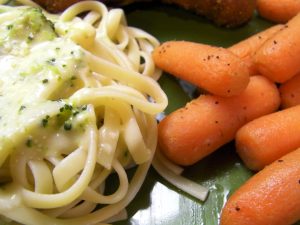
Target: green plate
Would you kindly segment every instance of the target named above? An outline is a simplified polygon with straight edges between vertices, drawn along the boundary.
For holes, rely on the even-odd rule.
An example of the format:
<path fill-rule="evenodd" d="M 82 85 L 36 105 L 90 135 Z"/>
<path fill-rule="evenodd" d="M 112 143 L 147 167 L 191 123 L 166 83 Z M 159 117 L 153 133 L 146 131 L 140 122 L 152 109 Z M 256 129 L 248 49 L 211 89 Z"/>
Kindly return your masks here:
<path fill-rule="evenodd" d="M 158 175 L 152 167 L 150 170 L 148 176 L 140 191 L 132 203 L 127 208 L 130 219 L 114 224 L 122 225 L 217 225 L 221 210 L 228 197 L 253 174 L 243 164 L 235 152 L 234 143 L 229 143 L 208 157 L 191 167 L 187 167 L 183 175 L 209 188 L 210 192 L 207 200 L 202 202 L 184 193 L 177 189 Z M 272 25 L 272 24 L 260 18 L 256 15 L 247 25 L 236 29 L 227 29 L 217 27 L 205 19 L 184 10 L 171 6 L 154 4 L 156 5 L 138 5 L 127 8 L 126 12 L 129 25 L 141 28 L 157 37 L 162 42 L 169 40 L 186 40 L 226 47 L 235 43 Z M 179 82 L 168 74 L 164 74 L 159 82 L 169 98 L 169 105 L 165 113 L 169 113 L 182 106 L 193 97 L 193 87 L 185 83 Z"/>
<path fill-rule="evenodd" d="M 219 218 L 221 209 L 229 196 L 253 174 L 243 164 L 235 152 L 234 143 L 229 143 L 208 157 L 196 164 L 190 167 L 186 167 L 185 171 L 183 175 L 196 182 L 209 188 L 210 192 L 207 200 L 202 202 L 184 193 L 176 188 L 159 176 L 153 168 L 151 168 L 145 182 L 136 197 L 127 208 L 129 220 L 114 223 L 117 225 L 218 225 Z M 226 47 L 231 45 L 270 26 L 271 24 L 255 15 L 251 22 L 241 28 L 235 29 L 226 29 L 217 27 L 208 21 L 198 16 L 175 7 L 171 6 L 155 4 L 136 5 L 126 8 L 126 13 L 129 25 L 141 28 L 155 36 L 162 42 L 169 40 L 186 40 Z M 159 82 L 169 98 L 169 104 L 165 113 L 169 113 L 182 106 L 194 96 L 194 88 L 190 85 L 177 80 L 168 74 L 164 74 Z"/>

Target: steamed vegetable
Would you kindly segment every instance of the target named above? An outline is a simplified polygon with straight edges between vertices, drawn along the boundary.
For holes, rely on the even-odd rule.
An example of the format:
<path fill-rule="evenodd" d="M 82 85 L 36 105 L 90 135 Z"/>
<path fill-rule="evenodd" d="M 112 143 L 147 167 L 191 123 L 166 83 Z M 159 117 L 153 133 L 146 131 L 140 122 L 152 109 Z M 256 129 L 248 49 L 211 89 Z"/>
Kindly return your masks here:
<path fill-rule="evenodd" d="M 220 225 L 292 225 L 300 219 L 300 162 L 300 149 L 298 149 L 279 159 L 252 177 L 234 193 L 230 197 L 222 211 Z"/>
<path fill-rule="evenodd" d="M 300 41 L 299 37 L 300 31 L 300 14 L 298 14 L 285 25 L 284 28 L 277 33 L 271 38 L 264 43 L 260 49 L 256 52 L 255 59 L 255 63 L 257 68 L 261 75 L 263 75 L 267 77 L 273 81 L 281 83 L 285 82 L 300 72 Z"/>
<path fill-rule="evenodd" d="M 200 87 L 213 94 L 226 97 L 237 95 L 244 91 L 249 81 L 249 72 L 247 67 L 242 60 L 227 49 L 198 43 L 183 41 L 169 41 L 156 48 L 153 53 L 153 58 L 156 65 L 162 69 L 184 80 L 186 80 Z"/>
<path fill-rule="evenodd" d="M 187 104 L 186 107 L 180 109 L 168 115 L 159 123 L 158 130 L 158 139 L 161 151 L 172 161 L 178 164 L 185 165 L 190 165 L 195 163 L 216 150 L 223 145 L 233 140 L 238 129 L 246 123 L 258 117 L 275 111 L 278 107 L 280 103 L 279 93 L 275 85 L 266 78 L 261 76 L 251 76 L 249 85 L 243 93 L 237 96 L 229 98 L 220 97 L 212 95 L 203 95 Z"/>
<path fill-rule="evenodd" d="M 298 74 L 286 82 L 280 85 L 279 89 L 281 97 L 281 107 L 283 108 L 287 108 L 298 105 L 300 104 L 300 73 Z"/>
<path fill-rule="evenodd" d="M 298 0 L 257 0 L 257 9 L 261 17 L 262 17 L 271 21 L 280 23 L 284 23 L 291 19 L 292 18 L 300 12 L 300 1 Z"/>
<path fill-rule="evenodd" d="M 299 117 L 300 113 L 300 106 L 295 106 L 290 108 L 267 115 L 256 119 L 248 123 L 237 132 L 236 139 L 236 145 L 237 151 L 247 167 L 253 170 L 259 170 L 286 154 L 300 147 L 300 121 Z"/>
<path fill-rule="evenodd" d="M 266 41 L 283 28 L 283 25 L 275 25 L 267 29 L 249 37 L 246 39 L 239 42 L 228 48 L 231 51 L 242 59 L 244 60 L 248 67 L 250 72 L 250 75 L 257 75 L 258 73 L 257 69 L 254 62 L 254 58 L 253 58 L 256 52 L 265 42 Z"/>

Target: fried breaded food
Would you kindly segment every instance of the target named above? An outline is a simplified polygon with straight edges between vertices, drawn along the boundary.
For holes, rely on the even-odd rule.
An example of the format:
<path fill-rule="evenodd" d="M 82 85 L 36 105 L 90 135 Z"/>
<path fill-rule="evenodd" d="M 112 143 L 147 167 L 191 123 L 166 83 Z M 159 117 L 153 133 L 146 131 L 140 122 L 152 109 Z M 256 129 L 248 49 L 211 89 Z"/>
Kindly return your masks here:
<path fill-rule="evenodd" d="M 178 5 L 188 10 L 190 10 L 198 14 L 206 17 L 211 20 L 216 24 L 220 26 L 231 27 L 236 27 L 248 22 L 251 18 L 254 12 L 256 5 L 256 0 L 161 0 L 164 2 Z"/>
<path fill-rule="evenodd" d="M 158 0 L 164 3 L 170 4 L 174 4 L 183 8 L 194 12 L 209 19 L 219 26 L 232 27 L 236 27 L 248 22 L 251 18 L 255 9 L 256 5 L 256 0 Z M 51 12 L 58 12 L 63 10 L 72 4 L 83 0 L 68 0 L 64 1 L 60 0 L 33 0 L 44 8 Z M 101 0 L 106 4 L 116 6 L 122 6 L 137 2 L 157 2 L 157 0 Z"/>
<path fill-rule="evenodd" d="M 63 11 L 65 9 L 73 4 L 74 4 L 81 1 L 86 1 L 84 0 L 32 0 L 37 3 L 42 7 L 48 11 L 51 12 L 55 13 Z M 137 2 L 150 2 L 155 0 L 97 0 L 104 3 L 110 6 L 122 6 L 131 4 Z"/>
<path fill-rule="evenodd" d="M 62 11 L 73 4 L 77 3 L 78 2 L 83 0 L 35 0 L 33 1 L 39 4 L 39 5 L 48 11 L 53 13 Z"/>

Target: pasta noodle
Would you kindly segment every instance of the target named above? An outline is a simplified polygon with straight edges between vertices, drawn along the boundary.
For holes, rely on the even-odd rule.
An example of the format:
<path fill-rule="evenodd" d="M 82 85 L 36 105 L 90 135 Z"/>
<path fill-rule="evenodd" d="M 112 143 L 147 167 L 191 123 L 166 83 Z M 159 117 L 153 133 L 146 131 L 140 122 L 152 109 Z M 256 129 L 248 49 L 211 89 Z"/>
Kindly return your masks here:
<path fill-rule="evenodd" d="M 180 190 L 204 202 L 207 197 L 209 192 L 207 188 L 202 186 L 197 183 L 182 176 L 179 174 L 182 172 L 182 168 L 175 165 L 163 156 L 158 150 L 154 159 L 153 160 L 152 164 L 156 171 L 165 179 Z"/>
<path fill-rule="evenodd" d="M 127 215 L 124 209 L 136 195 L 144 180 L 153 158 L 157 143 L 157 131 L 155 115 L 163 111 L 167 104 L 167 97 L 156 82 L 160 75 L 160 71 L 156 69 L 151 58 L 151 52 L 159 44 L 157 40 L 145 32 L 127 25 L 124 13 L 121 9 L 108 10 L 104 4 L 94 1 L 86 1 L 75 4 L 59 15 L 50 14 L 36 9 L 37 5 L 29 0 L 18 0 L 19 6 L 0 5 L 0 66 L 1 70 L 0 83 L 0 148 L 0 214 L 13 221 L 23 224 L 38 225 L 42 224 L 73 225 L 101 224 Z M 118 177 L 119 183 L 114 193 L 106 194 L 105 181 L 112 174 Z M 127 178 L 126 168 L 132 165 L 137 165 L 132 179 Z"/>

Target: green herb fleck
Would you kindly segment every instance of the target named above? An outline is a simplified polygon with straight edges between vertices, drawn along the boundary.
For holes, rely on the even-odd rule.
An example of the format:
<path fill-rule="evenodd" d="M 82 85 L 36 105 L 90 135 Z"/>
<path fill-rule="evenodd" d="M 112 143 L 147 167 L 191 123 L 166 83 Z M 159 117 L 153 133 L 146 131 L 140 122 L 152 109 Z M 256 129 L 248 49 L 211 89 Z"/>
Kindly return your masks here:
<path fill-rule="evenodd" d="M 13 25 L 11 24 L 6 26 L 7 30 L 11 30 L 13 27 Z"/>
<path fill-rule="evenodd" d="M 73 106 L 69 104 L 66 104 L 58 110 L 61 112 L 58 114 L 57 115 L 57 120 L 58 118 L 57 122 L 58 126 L 60 126 L 64 124 L 65 122 L 66 121 L 72 116 L 73 112 Z"/>
<path fill-rule="evenodd" d="M 72 110 L 73 109 L 72 105 L 66 104 L 65 105 L 65 109 Z"/>
<path fill-rule="evenodd" d="M 44 84 L 48 83 L 50 81 L 47 79 L 43 79 L 42 82 Z"/>
<path fill-rule="evenodd" d="M 55 58 L 52 58 L 46 61 L 46 62 L 51 65 L 55 65 L 54 64 L 56 60 Z"/>
<path fill-rule="evenodd" d="M 48 125 L 49 120 L 50 116 L 48 115 L 43 119 L 42 120 L 42 126 L 45 127 Z"/>
<path fill-rule="evenodd" d="M 62 112 L 66 110 L 72 110 L 73 108 L 73 106 L 69 104 L 65 104 L 64 106 L 60 108 L 60 112 Z"/>
<path fill-rule="evenodd" d="M 28 41 L 32 41 L 34 38 L 32 34 L 30 34 L 27 38 Z"/>
<path fill-rule="evenodd" d="M 26 145 L 28 148 L 32 147 L 32 143 L 33 145 L 32 140 L 30 137 L 28 140 L 27 138 Z"/>
<path fill-rule="evenodd" d="M 27 106 L 21 105 L 19 109 L 19 112 L 23 111 L 26 107 Z"/>
<path fill-rule="evenodd" d="M 72 129 L 72 125 L 71 122 L 65 122 L 64 124 L 64 128 L 66 131 L 70 131 Z"/>
<path fill-rule="evenodd" d="M 42 119 L 42 126 L 45 127 L 47 126 L 48 122 L 48 120 L 46 119 Z"/>

